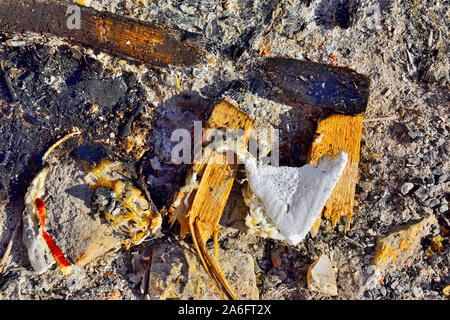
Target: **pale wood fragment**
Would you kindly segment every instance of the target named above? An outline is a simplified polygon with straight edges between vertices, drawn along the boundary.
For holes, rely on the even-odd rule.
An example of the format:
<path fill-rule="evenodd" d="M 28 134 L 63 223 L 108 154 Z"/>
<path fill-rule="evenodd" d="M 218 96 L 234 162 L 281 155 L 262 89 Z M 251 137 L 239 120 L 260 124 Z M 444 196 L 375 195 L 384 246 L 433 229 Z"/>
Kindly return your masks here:
<path fill-rule="evenodd" d="M 228 164 L 226 160 L 226 154 L 219 154 L 214 151 L 193 165 L 193 171 L 201 178 L 198 189 L 195 191 L 195 195 L 190 197 L 188 208 L 184 204 L 184 200 L 188 193 L 180 191 L 176 194 L 170 210 L 172 224 L 176 219 L 181 225 L 180 235 L 183 239 L 189 230 L 189 224 L 197 220 L 200 228 L 201 238 L 205 243 L 208 240 L 217 227 L 218 224 L 232 187 L 238 166 L 236 161 L 232 164 Z M 243 139 L 247 145 L 253 123 L 246 114 L 243 113 L 228 102 L 221 102 L 214 109 L 203 131 L 203 139 L 207 130 L 213 128 L 221 128 L 233 130 L 243 129 L 245 133 Z"/>
<path fill-rule="evenodd" d="M 315 164 L 322 157 L 326 154 L 333 156 L 337 155 L 341 151 L 348 153 L 348 162 L 341 177 L 324 207 L 323 216 L 327 219 L 331 218 L 333 226 L 344 216 L 348 217 L 348 222 L 346 226 L 345 231 L 349 230 L 355 202 L 355 192 L 358 175 L 358 166 L 360 155 L 360 147 L 363 116 L 352 116 L 335 114 L 319 122 L 308 157 L 308 163 Z"/>

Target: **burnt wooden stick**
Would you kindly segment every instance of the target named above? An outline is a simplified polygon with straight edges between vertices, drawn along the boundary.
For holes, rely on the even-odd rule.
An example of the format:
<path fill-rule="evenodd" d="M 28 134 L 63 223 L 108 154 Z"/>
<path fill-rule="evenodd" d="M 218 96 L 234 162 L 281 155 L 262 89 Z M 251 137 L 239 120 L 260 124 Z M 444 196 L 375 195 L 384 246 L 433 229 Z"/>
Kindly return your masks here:
<path fill-rule="evenodd" d="M 257 66 L 256 72 L 266 85 L 276 89 L 277 95 L 271 98 L 285 104 L 293 106 L 297 106 L 301 104 L 307 104 L 330 109 L 346 114 L 355 115 L 364 113 L 367 107 L 369 92 L 370 81 L 368 77 L 360 74 L 348 68 L 339 67 L 307 61 L 303 61 L 290 58 L 273 57 L 264 59 L 263 64 Z"/>
<path fill-rule="evenodd" d="M 11 97 L 12 102 L 15 103 L 18 101 L 18 98 L 13 86 L 4 67 L 3 62 L 4 61 L 0 61 L 0 71 L 2 72 L 4 80 L 6 84 Z"/>
<path fill-rule="evenodd" d="M 68 8 L 72 5 L 59 2 L 44 0 L 0 0 L 0 32 L 17 32 L 21 33 L 27 31 L 54 35 L 66 38 L 82 45 L 91 47 L 117 55 L 127 57 L 157 66 L 176 65 L 193 65 L 201 61 L 202 53 L 201 48 L 186 41 L 182 41 L 186 32 L 176 29 L 140 21 L 105 12 L 100 12 L 91 8 L 81 6 L 77 6 L 80 10 L 80 28 L 68 28 L 68 19 L 75 13 Z"/>

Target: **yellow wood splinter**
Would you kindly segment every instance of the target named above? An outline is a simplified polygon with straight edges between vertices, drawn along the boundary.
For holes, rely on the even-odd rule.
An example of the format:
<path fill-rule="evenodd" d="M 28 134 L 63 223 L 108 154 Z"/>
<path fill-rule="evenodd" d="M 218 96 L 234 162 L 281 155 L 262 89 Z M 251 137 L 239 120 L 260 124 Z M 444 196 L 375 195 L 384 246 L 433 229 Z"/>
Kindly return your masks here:
<path fill-rule="evenodd" d="M 311 149 L 308 156 L 308 163 L 315 164 L 323 155 L 328 154 L 333 156 L 342 151 L 348 153 L 348 162 L 341 177 L 324 207 L 323 216 L 328 219 L 331 219 L 334 227 L 342 216 L 347 216 L 349 220 L 344 231 L 348 231 L 353 213 L 353 209 L 355 201 L 355 191 L 358 174 L 358 165 L 360 154 L 360 146 L 363 116 L 352 116 L 336 114 L 329 117 L 319 122 Z M 320 225 L 320 220 L 317 220 L 311 231 L 312 237 L 316 234 Z"/>
<path fill-rule="evenodd" d="M 196 249 L 207 273 L 212 280 L 221 298 L 224 299 L 223 291 L 230 299 L 237 299 L 227 282 L 221 271 L 218 260 L 218 246 L 217 239 L 218 225 L 232 187 L 238 166 L 237 161 L 230 165 L 226 160 L 226 154 L 218 153 L 211 151 L 193 166 L 193 179 L 189 179 L 191 184 L 183 188 L 176 194 L 170 210 L 170 217 L 171 223 L 178 221 L 181 227 L 180 234 L 183 239 L 189 231 L 190 232 Z M 227 102 L 222 102 L 215 107 L 203 131 L 203 140 L 208 129 L 216 128 L 234 130 L 244 130 L 243 142 L 247 145 L 253 123 L 246 115 Z M 207 252 L 205 242 L 214 234 L 214 261 Z M 196 183 L 197 177 L 202 177 L 197 187 L 191 187 Z"/>

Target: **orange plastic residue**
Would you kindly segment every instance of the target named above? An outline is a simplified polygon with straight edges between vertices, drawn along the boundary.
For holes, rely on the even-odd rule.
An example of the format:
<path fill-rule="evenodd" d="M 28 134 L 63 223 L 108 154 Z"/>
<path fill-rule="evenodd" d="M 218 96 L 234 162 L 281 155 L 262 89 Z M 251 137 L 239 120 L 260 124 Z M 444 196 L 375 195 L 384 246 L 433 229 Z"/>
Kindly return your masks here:
<path fill-rule="evenodd" d="M 43 237 L 60 268 L 70 267 L 71 265 L 65 258 L 60 248 L 56 244 L 53 238 L 49 234 L 44 231 L 45 223 L 45 202 L 40 198 L 36 198 L 35 203 L 39 213 L 39 217 L 42 228 L 42 233 Z"/>
<path fill-rule="evenodd" d="M 331 60 L 331 64 L 332 66 L 336 66 L 337 64 L 337 60 L 335 55 L 328 55 L 328 58 L 332 59 Z"/>
<path fill-rule="evenodd" d="M 265 56 L 271 53 L 269 49 L 270 45 L 271 44 L 266 44 L 263 48 L 261 52 L 261 55 Z"/>

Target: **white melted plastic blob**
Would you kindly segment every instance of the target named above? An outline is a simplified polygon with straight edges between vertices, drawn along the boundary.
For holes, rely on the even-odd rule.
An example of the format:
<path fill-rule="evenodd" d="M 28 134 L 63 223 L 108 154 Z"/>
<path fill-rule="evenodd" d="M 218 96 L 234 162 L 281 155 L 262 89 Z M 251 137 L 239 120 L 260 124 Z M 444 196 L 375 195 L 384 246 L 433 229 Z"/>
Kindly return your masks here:
<path fill-rule="evenodd" d="M 222 153 L 228 151 L 235 152 L 241 162 L 245 163 L 247 179 L 250 189 L 243 192 L 244 200 L 250 209 L 245 223 L 249 228 L 249 233 L 284 241 L 292 245 L 296 245 L 304 239 L 314 223 L 319 217 L 324 206 L 341 176 L 348 161 L 348 154 L 342 151 L 333 157 L 326 155 L 320 158 L 317 165 L 308 164 L 302 167 L 279 167 L 258 164 L 257 159 L 247 151 L 244 144 L 233 141 L 224 141 L 215 146 L 216 152 Z"/>
<path fill-rule="evenodd" d="M 279 240 L 285 240 L 280 234 L 278 229 L 272 220 L 268 216 L 261 200 L 252 192 L 250 188 L 246 187 L 242 191 L 244 201 L 249 208 L 249 213 L 245 219 L 245 223 L 248 228 L 248 234 L 253 234 L 262 237 L 267 238 L 267 237 Z"/>
<path fill-rule="evenodd" d="M 279 232 L 274 238 L 286 241 L 294 246 L 303 240 L 320 214 L 326 202 L 343 172 L 349 156 L 341 151 L 337 156 L 333 157 L 326 155 L 320 159 L 317 166 L 309 164 L 299 168 L 293 167 L 276 167 L 268 165 L 258 165 L 255 157 L 246 157 L 245 164 L 248 181 L 251 190 L 264 205 L 264 212 L 276 226 Z"/>

